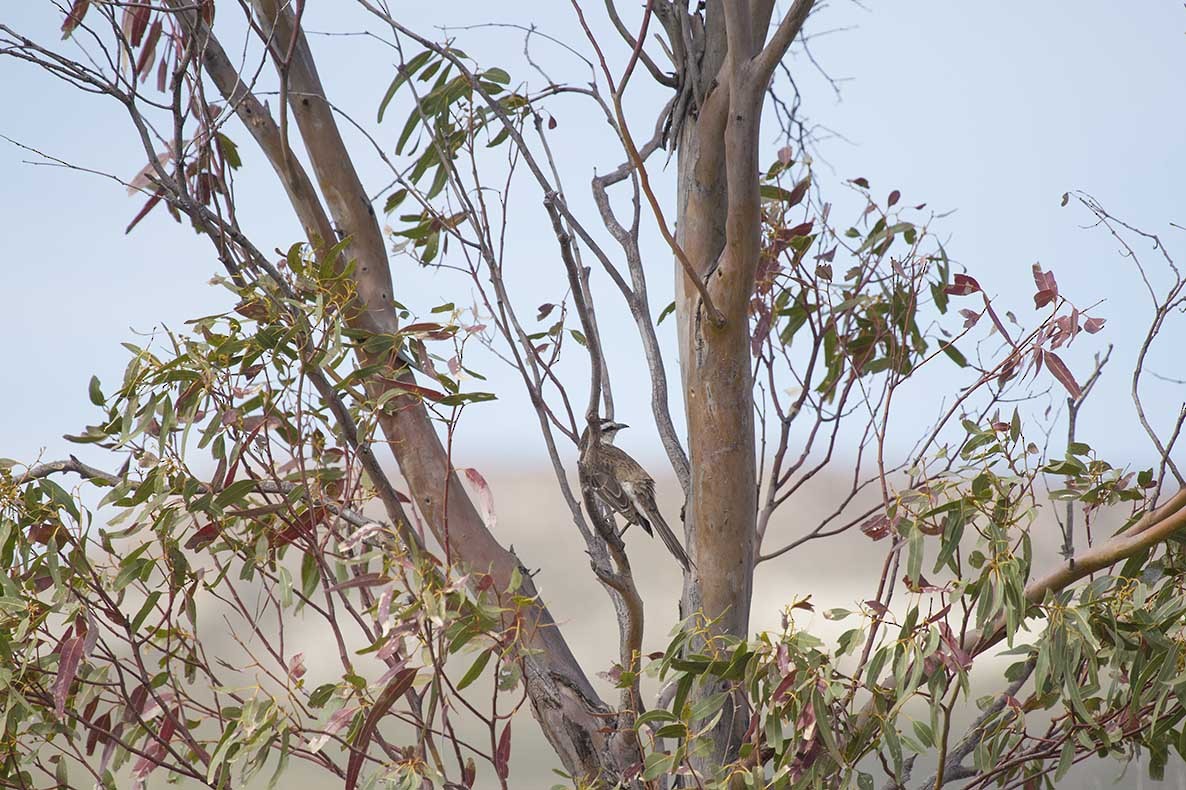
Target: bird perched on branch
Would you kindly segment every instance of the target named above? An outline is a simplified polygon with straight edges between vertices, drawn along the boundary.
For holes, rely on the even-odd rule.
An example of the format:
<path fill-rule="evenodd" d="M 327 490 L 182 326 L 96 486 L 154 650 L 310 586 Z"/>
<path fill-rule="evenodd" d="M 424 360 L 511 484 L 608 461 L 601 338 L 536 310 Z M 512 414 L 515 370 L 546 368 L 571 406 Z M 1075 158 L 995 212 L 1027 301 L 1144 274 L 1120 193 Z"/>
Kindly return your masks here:
<path fill-rule="evenodd" d="M 623 516 L 629 524 L 638 524 L 650 535 L 657 533 L 669 551 L 686 570 L 690 570 L 692 563 L 677 537 L 664 520 L 656 504 L 654 481 L 641 465 L 621 449 L 609 443 L 618 431 L 629 426 L 599 417 L 587 427 L 581 438 L 578 467 L 582 482 L 591 488 L 600 500 L 617 513 Z"/>

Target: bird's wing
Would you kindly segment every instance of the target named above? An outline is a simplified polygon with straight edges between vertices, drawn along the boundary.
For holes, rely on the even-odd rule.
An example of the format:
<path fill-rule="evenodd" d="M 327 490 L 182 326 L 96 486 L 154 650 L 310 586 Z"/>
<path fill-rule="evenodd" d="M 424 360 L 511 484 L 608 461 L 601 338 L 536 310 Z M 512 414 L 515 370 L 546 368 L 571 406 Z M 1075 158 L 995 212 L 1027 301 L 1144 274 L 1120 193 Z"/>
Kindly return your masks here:
<path fill-rule="evenodd" d="M 613 445 L 603 444 L 597 449 L 604 464 L 616 471 L 617 476 L 622 480 L 640 481 L 645 480 L 653 484 L 652 479 L 642 466 L 623 450 Z"/>
<path fill-rule="evenodd" d="M 587 473 L 589 477 L 589 481 L 598 497 L 608 506 L 618 513 L 632 520 L 632 504 L 620 485 L 612 467 L 599 452 L 591 455 L 587 462 Z"/>
<path fill-rule="evenodd" d="M 651 523 L 669 552 L 678 560 L 685 570 L 691 570 L 692 563 L 680 541 L 663 519 L 655 502 L 653 481 L 648 477 L 646 479 L 632 483 L 626 482 L 621 486 L 636 510 Z"/>

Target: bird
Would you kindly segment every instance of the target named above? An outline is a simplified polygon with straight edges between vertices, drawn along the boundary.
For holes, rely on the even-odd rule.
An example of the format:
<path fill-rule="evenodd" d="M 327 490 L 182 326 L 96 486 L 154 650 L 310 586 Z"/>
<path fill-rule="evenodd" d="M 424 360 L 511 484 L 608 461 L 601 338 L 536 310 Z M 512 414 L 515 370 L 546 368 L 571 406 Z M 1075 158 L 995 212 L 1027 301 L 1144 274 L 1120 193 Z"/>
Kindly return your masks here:
<path fill-rule="evenodd" d="M 583 484 L 588 485 L 601 501 L 615 512 L 623 516 L 629 524 L 637 524 L 650 535 L 657 533 L 665 546 L 686 571 L 690 571 L 693 564 L 679 540 L 663 518 L 656 504 L 654 481 L 642 466 L 623 450 L 609 443 L 617 432 L 629 426 L 604 418 L 598 418 L 590 422 L 580 438 L 578 469 Z"/>

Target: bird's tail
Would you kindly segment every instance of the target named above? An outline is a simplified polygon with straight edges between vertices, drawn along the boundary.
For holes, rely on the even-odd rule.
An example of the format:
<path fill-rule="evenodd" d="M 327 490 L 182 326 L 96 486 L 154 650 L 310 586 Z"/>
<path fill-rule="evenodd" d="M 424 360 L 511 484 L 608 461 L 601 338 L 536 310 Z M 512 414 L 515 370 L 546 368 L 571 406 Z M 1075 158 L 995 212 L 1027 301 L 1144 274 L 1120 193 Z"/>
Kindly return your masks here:
<path fill-rule="evenodd" d="M 655 509 L 650 513 L 652 525 L 669 552 L 673 555 L 686 571 L 691 571 L 693 563 L 675 534 Z"/>

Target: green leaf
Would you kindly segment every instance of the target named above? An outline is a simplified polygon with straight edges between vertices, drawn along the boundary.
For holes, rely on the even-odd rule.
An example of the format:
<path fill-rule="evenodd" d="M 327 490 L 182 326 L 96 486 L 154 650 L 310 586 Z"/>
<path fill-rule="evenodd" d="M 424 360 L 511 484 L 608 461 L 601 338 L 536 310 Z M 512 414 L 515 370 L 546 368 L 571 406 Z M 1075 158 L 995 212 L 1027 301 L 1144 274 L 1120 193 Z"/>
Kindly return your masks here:
<path fill-rule="evenodd" d="M 760 196 L 764 199 L 775 200 L 784 202 L 788 202 L 792 196 L 791 192 L 778 186 L 770 184 L 765 184 L 760 187 Z"/>
<path fill-rule="evenodd" d="M 301 585 L 302 595 L 306 598 L 310 597 L 316 589 L 320 579 L 319 567 L 314 553 L 305 553 L 302 558 L 301 571 Z"/>
<path fill-rule="evenodd" d="M 408 194 L 408 189 L 399 189 L 392 193 L 387 199 L 384 205 L 384 213 L 389 214 L 398 208 L 406 198 Z"/>
<path fill-rule="evenodd" d="M 425 50 L 412 58 L 399 70 L 386 91 L 378 107 L 377 121 L 381 123 L 386 109 L 388 105 L 401 85 L 410 77 L 420 70 L 433 54 L 431 50 Z"/>
<path fill-rule="evenodd" d="M 962 368 L 968 366 L 968 360 L 952 343 L 947 343 L 942 345 L 942 351 L 958 366 Z"/>
<path fill-rule="evenodd" d="M 318 709 L 324 706 L 330 699 L 337 688 L 337 685 L 332 683 L 325 683 L 315 689 L 311 694 L 309 700 L 310 708 Z"/>
<path fill-rule="evenodd" d="M 673 766 L 673 759 L 669 754 L 658 752 L 654 752 L 645 756 L 642 779 L 646 781 L 652 781 L 668 773 Z"/>
<path fill-rule="evenodd" d="M 72 496 L 59 485 L 55 482 L 47 478 L 41 479 L 41 489 L 51 500 L 64 509 L 78 522 L 81 518 L 81 514 Z"/>
<path fill-rule="evenodd" d="M 242 164 L 237 145 L 228 137 L 219 131 L 217 138 L 219 149 L 226 163 L 232 170 L 236 170 L 240 168 Z"/>
<path fill-rule="evenodd" d="M 105 399 L 102 393 L 99 380 L 97 376 L 92 376 L 89 383 L 88 390 L 90 401 L 97 406 L 101 406 L 105 404 Z"/>
<path fill-rule="evenodd" d="M 669 314 L 671 314 L 675 309 L 676 303 L 673 301 L 663 309 L 659 315 L 656 322 L 657 326 L 661 324 Z"/>
<path fill-rule="evenodd" d="M 244 480 L 235 481 L 219 492 L 214 501 L 215 506 L 221 508 L 233 503 L 240 502 L 247 493 L 255 489 L 257 485 L 256 481 L 248 479 Z"/>
<path fill-rule="evenodd" d="M 501 68 L 494 67 L 486 70 L 481 73 L 481 78 L 487 80 L 504 85 L 509 84 L 510 80 L 510 74 Z"/>
<path fill-rule="evenodd" d="M 138 578 L 139 578 L 146 565 L 152 566 L 152 561 L 147 559 L 131 559 L 126 558 L 121 564 L 120 569 L 112 585 L 112 589 L 117 592 L 121 591 Z"/>
<path fill-rule="evenodd" d="M 138 632 L 141 626 L 161 596 L 161 591 L 153 591 L 147 597 L 144 603 L 133 619 L 131 625 L 132 632 Z"/>
<path fill-rule="evenodd" d="M 418 106 L 410 113 L 398 139 L 395 150 L 396 154 L 402 154 L 404 148 L 416 127 L 421 119 L 421 113 Z"/>
<path fill-rule="evenodd" d="M 676 716 L 669 711 L 661 708 L 656 708 L 647 711 L 638 717 L 635 722 L 636 729 L 641 728 L 642 726 L 657 722 L 671 722 L 677 720 Z"/>
<path fill-rule="evenodd" d="M 488 648 L 481 653 L 473 663 L 459 682 L 457 686 L 458 691 L 463 690 L 477 680 L 486 666 L 492 654 L 492 649 Z"/>
<path fill-rule="evenodd" d="M 277 573 L 280 584 L 280 590 L 279 597 L 282 608 L 287 609 L 291 607 L 294 599 L 293 594 L 292 574 L 285 566 L 281 566 L 277 569 Z"/>
<path fill-rule="evenodd" d="M 696 703 L 692 706 L 688 717 L 689 721 L 694 722 L 703 720 L 713 715 L 722 707 L 729 695 L 729 692 L 718 692 Z"/>
<path fill-rule="evenodd" d="M 217 747 L 207 769 L 207 784 L 212 784 L 215 777 L 218 773 L 219 768 L 227 757 L 231 747 L 236 741 L 234 736 L 239 722 L 232 719 L 223 732 Z"/>

